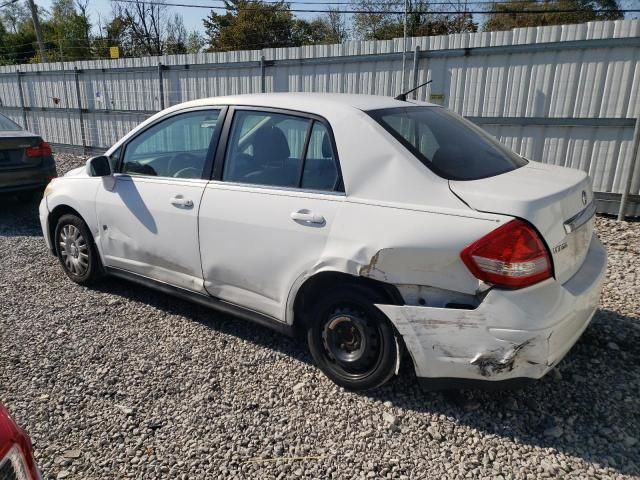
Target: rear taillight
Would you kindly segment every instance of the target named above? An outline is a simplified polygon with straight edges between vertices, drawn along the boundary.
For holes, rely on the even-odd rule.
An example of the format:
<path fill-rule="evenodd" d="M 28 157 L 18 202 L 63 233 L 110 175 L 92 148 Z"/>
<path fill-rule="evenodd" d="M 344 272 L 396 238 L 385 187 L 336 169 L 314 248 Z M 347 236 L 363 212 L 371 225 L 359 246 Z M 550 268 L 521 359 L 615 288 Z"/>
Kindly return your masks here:
<path fill-rule="evenodd" d="M 26 153 L 27 157 L 32 157 L 30 158 L 37 157 L 49 156 L 53 153 L 51 147 L 47 142 L 42 141 L 39 145 L 34 147 L 30 147 L 26 149 Z"/>
<path fill-rule="evenodd" d="M 515 219 L 503 225 L 467 247 L 461 253 L 462 260 L 472 273 L 479 279 L 497 286 L 509 288 L 520 288 L 534 284 L 552 276 L 552 263 L 544 243 L 534 228 L 522 220 Z"/>

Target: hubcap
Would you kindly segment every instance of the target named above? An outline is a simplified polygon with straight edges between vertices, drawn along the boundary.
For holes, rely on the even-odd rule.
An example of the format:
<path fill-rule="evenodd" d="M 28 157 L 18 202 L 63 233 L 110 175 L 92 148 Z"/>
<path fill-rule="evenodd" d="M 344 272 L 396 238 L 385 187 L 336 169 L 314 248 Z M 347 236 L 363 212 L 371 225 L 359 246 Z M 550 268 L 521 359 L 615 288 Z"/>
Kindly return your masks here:
<path fill-rule="evenodd" d="M 88 245 L 85 239 L 82 235 L 80 231 L 75 225 L 67 224 L 61 229 L 59 237 L 60 254 L 66 268 L 69 272 L 75 275 L 83 275 L 88 271 L 89 265 Z"/>
<path fill-rule="evenodd" d="M 345 308 L 336 310 L 324 324 L 322 332 L 323 345 L 330 360 L 348 375 L 359 376 L 367 373 L 378 361 L 380 350 L 380 338 L 378 329 L 369 321 L 364 313 Z"/>

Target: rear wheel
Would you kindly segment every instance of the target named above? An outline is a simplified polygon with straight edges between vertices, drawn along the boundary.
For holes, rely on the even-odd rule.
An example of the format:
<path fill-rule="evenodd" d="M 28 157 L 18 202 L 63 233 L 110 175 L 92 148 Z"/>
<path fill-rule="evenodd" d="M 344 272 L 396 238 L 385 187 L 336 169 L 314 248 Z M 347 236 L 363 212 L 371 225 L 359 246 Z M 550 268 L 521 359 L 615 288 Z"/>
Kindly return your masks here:
<path fill-rule="evenodd" d="M 55 246 L 57 256 L 67 276 L 76 283 L 83 285 L 87 285 L 99 278 L 101 271 L 99 258 L 91 235 L 84 221 L 75 215 L 68 214 L 62 216 L 58 221 L 55 231 Z"/>
<path fill-rule="evenodd" d="M 335 383 L 350 390 L 365 390 L 377 387 L 388 381 L 395 373 L 400 353 L 394 330 L 384 315 L 375 307 L 374 303 L 380 303 L 380 299 L 366 289 L 355 286 L 347 286 L 328 292 L 311 307 L 307 332 L 307 339 L 313 358 L 321 370 Z"/>

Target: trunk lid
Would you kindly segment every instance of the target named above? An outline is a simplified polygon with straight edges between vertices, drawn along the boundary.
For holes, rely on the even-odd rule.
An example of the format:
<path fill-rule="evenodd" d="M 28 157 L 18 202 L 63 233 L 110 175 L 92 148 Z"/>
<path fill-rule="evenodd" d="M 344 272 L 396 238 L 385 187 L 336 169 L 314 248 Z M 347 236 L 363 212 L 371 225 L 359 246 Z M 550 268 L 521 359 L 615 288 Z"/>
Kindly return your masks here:
<path fill-rule="evenodd" d="M 37 135 L 24 131 L 0 131 L 0 171 L 7 170 L 36 167 L 40 165 L 42 161 L 40 157 L 27 157 L 25 151 L 28 147 L 37 146 L 41 142 L 41 138 Z"/>
<path fill-rule="evenodd" d="M 562 284 L 573 276 L 582 265 L 588 250 L 592 236 L 595 221 L 593 195 L 590 181 L 588 175 L 582 171 L 534 162 L 530 162 L 526 165 L 509 172 L 483 179 L 468 181 L 449 181 L 451 191 L 473 209 L 490 213 L 505 214 L 526 220 L 537 229 L 548 246 L 554 265 L 554 276 Z"/>

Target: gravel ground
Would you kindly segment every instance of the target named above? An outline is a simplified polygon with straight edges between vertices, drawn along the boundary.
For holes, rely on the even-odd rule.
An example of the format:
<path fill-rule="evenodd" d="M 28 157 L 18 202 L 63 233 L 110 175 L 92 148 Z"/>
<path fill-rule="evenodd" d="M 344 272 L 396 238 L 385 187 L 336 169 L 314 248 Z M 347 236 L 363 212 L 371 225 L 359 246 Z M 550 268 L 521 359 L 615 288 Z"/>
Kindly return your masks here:
<path fill-rule="evenodd" d="M 313 366 L 305 346 L 262 328 L 112 278 L 89 290 L 68 281 L 53 257 L 48 255 L 38 227 L 36 204 L 22 205 L 3 199 L 0 215 L 0 399 L 33 438 L 36 458 L 45 478 L 462 478 L 638 478 L 640 471 L 640 223 L 622 223 L 598 217 L 597 229 L 608 248 L 610 265 L 603 300 L 594 322 L 560 366 L 539 382 L 521 391 L 492 393 L 479 392 L 433 393 L 420 391 L 409 370 L 391 384 L 367 395 L 350 393 L 333 385 Z M 60 173 L 80 163 L 78 157 L 58 155 Z"/>

